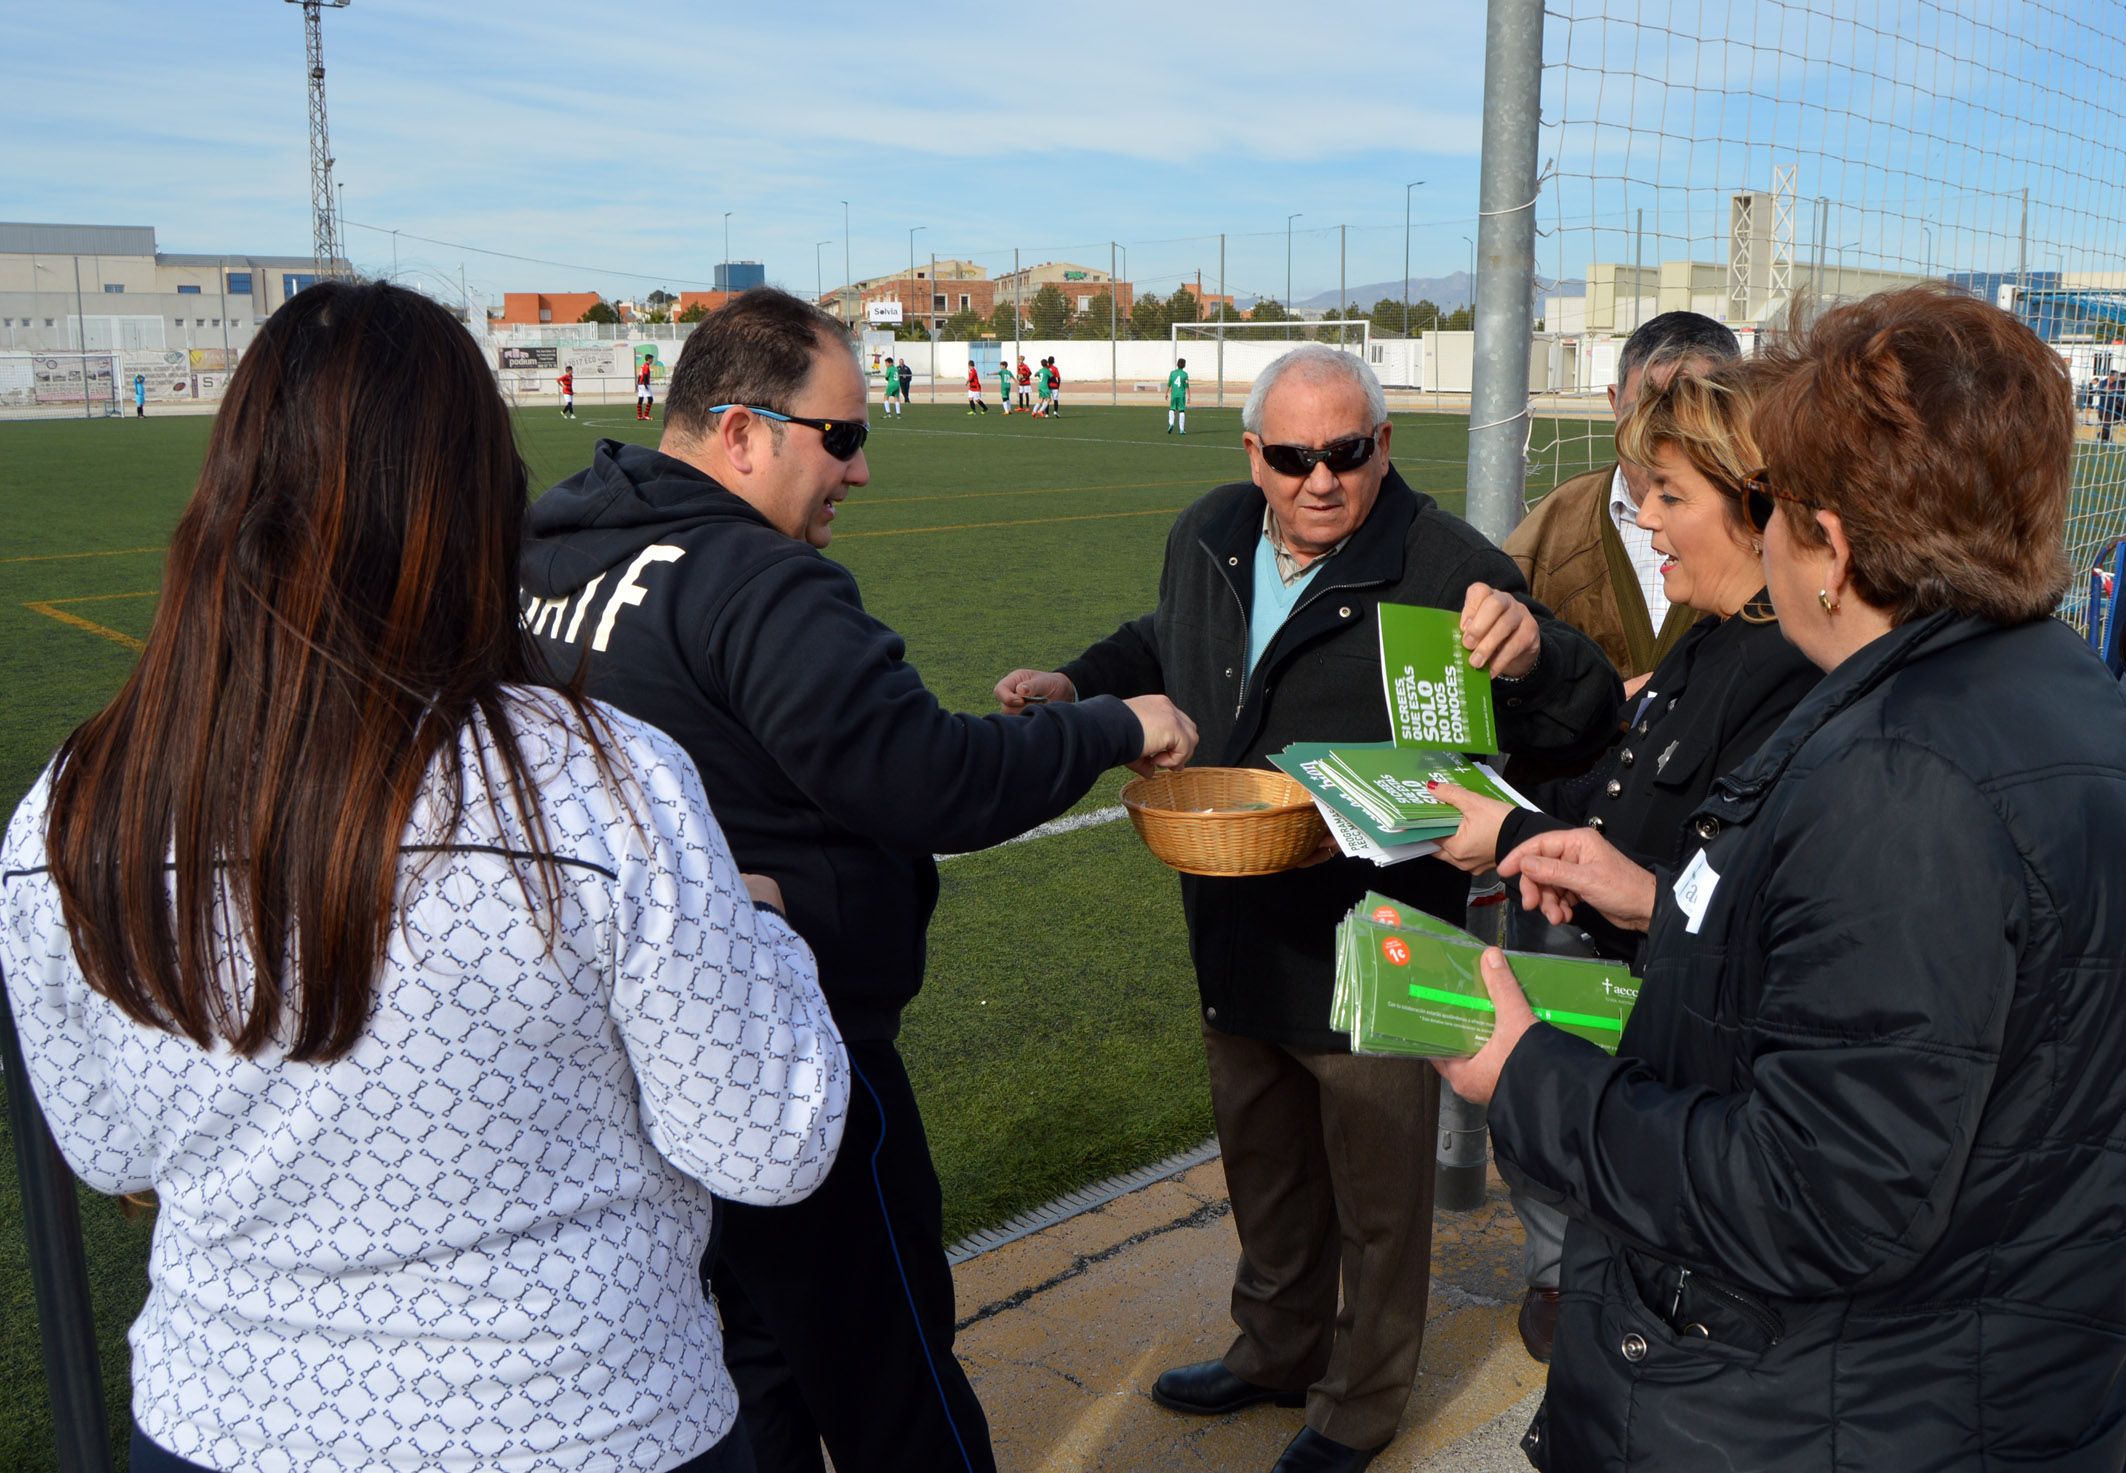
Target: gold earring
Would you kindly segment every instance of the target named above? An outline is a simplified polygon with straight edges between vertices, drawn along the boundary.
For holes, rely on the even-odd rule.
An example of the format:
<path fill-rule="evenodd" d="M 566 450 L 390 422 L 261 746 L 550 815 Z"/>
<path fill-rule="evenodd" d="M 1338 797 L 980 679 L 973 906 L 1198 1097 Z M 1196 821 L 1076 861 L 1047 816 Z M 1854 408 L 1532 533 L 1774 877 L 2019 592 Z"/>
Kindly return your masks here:
<path fill-rule="evenodd" d="M 1835 614 L 1839 606 L 1837 601 L 1832 598 L 1827 589 L 1819 590 L 1819 603 L 1826 614 Z"/>

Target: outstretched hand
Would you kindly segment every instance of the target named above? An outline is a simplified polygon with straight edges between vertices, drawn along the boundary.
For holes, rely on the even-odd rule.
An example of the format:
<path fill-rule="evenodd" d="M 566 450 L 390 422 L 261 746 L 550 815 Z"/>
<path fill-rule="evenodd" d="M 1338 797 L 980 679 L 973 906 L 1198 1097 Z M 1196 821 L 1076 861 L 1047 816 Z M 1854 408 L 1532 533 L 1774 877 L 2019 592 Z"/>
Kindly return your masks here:
<path fill-rule="evenodd" d="M 1655 875 L 1630 860 L 1590 828 L 1542 832 L 1524 842 L 1498 862 L 1500 876 L 1519 881 L 1521 901 L 1525 909 L 1538 910 L 1554 925 L 1567 925 L 1577 904 L 1590 904 L 1615 926 L 1644 932 L 1649 925 L 1657 894 Z"/>
<path fill-rule="evenodd" d="M 1077 698 L 1075 687 L 1068 678 L 1057 672 L 1021 668 L 1014 670 L 997 682 L 993 693 L 1006 713 L 1018 714 L 1030 705 L 1052 702 L 1074 702 Z"/>

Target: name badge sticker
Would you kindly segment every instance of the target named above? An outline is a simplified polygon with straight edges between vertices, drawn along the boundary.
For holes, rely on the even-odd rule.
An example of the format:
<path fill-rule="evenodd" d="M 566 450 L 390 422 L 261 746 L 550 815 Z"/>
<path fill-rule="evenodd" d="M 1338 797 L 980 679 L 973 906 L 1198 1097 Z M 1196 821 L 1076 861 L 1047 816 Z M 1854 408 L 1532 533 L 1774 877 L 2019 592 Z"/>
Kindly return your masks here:
<path fill-rule="evenodd" d="M 1705 851 L 1700 850 L 1675 882 L 1673 893 L 1676 902 L 1687 918 L 1686 933 L 1695 935 L 1699 932 L 1721 877 L 1707 860 Z"/>

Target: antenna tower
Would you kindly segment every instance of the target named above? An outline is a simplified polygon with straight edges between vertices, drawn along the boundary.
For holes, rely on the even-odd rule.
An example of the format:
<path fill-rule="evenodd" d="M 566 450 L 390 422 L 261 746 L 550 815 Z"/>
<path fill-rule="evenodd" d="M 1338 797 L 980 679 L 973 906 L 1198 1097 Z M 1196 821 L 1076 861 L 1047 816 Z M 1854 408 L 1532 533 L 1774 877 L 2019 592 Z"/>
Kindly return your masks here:
<path fill-rule="evenodd" d="M 331 175 L 333 160 L 329 143 L 322 44 L 321 11 L 325 8 L 345 8 L 351 0 L 286 0 L 303 8 L 305 27 L 310 143 L 310 158 L 315 274 L 321 280 L 341 275 L 341 254 Z"/>

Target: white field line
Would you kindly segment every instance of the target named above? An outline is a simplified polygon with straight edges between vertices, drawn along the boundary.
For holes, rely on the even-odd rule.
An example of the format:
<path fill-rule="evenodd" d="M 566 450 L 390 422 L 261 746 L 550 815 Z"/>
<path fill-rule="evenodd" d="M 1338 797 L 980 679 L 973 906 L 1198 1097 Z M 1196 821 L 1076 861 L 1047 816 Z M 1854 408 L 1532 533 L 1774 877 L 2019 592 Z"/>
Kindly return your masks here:
<path fill-rule="evenodd" d="M 1120 805 L 1058 818 L 990 848 L 999 848 L 1072 832 L 1113 822 L 1126 817 L 1126 812 Z M 934 856 L 936 862 L 942 864 L 963 857 L 967 854 L 943 854 Z M 984 853 L 990 850 L 977 850 L 968 853 Z"/>

